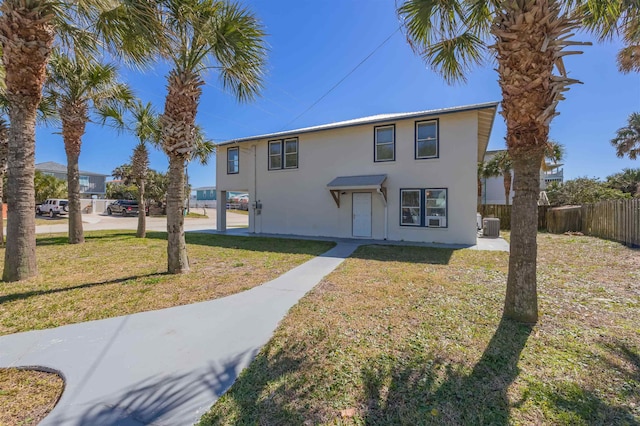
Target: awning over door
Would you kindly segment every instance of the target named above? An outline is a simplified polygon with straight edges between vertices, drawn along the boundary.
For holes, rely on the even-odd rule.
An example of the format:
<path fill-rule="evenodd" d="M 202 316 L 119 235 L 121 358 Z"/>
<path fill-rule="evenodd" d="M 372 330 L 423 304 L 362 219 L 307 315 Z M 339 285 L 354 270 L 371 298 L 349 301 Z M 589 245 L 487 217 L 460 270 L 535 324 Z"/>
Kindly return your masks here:
<path fill-rule="evenodd" d="M 386 204 L 386 188 L 382 186 L 387 178 L 387 174 L 381 174 L 377 175 L 367 175 L 345 176 L 337 177 L 330 182 L 327 186 L 338 207 L 340 207 L 340 195 L 341 191 L 366 190 L 375 190 L 381 194 Z"/>

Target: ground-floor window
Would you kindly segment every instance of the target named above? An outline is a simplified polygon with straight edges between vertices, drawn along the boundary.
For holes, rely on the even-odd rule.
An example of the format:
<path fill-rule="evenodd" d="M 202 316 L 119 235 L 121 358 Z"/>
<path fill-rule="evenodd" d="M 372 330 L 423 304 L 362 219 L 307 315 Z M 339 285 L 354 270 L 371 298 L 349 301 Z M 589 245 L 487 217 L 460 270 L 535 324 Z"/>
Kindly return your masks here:
<path fill-rule="evenodd" d="M 434 227 L 447 227 L 448 202 L 447 188 L 411 188 L 411 189 L 400 189 L 400 225 L 405 226 Z"/>

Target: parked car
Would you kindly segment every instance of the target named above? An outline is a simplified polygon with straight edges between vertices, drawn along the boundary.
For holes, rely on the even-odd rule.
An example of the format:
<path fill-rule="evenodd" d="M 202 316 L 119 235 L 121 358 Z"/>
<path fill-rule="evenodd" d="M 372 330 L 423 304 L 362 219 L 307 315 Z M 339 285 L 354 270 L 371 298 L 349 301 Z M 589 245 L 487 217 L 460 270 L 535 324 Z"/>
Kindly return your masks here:
<path fill-rule="evenodd" d="M 59 215 L 64 215 L 68 214 L 68 199 L 47 199 L 43 203 L 36 206 L 36 214 L 41 215 L 48 215 L 49 217 L 53 217 Z"/>
<path fill-rule="evenodd" d="M 134 215 L 138 215 L 139 211 L 139 206 L 137 201 L 133 200 L 117 200 L 107 206 L 107 214 L 111 215 L 115 213 L 121 214 L 123 216 Z M 148 215 L 148 207 L 145 211 L 146 215 Z"/>
<path fill-rule="evenodd" d="M 249 198 L 248 194 L 241 194 L 243 195 L 239 195 L 229 198 L 228 208 L 248 211 L 249 207 Z"/>

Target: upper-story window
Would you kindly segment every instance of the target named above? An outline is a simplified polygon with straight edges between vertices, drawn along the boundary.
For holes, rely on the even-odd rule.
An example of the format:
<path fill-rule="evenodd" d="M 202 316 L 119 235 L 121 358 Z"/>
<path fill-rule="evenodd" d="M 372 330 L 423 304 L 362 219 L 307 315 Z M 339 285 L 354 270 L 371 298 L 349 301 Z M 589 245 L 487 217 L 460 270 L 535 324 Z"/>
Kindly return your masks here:
<path fill-rule="evenodd" d="M 374 162 L 395 161 L 395 125 L 389 125 L 385 126 L 378 126 L 374 128 Z"/>
<path fill-rule="evenodd" d="M 290 169 L 298 168 L 298 138 L 289 138 L 289 139 L 269 141 L 268 146 L 268 150 L 269 170 Z"/>
<path fill-rule="evenodd" d="M 237 174 L 239 171 L 239 147 L 227 148 L 227 174 Z"/>
<path fill-rule="evenodd" d="M 439 157 L 438 123 L 437 119 L 428 121 L 415 122 L 415 158 L 418 159 L 435 158 Z"/>

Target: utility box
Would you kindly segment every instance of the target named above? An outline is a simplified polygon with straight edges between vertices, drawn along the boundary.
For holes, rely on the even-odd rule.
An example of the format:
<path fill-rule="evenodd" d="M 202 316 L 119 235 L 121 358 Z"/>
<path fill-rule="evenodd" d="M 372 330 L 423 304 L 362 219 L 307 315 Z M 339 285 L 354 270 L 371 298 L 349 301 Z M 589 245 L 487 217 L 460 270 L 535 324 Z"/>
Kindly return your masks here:
<path fill-rule="evenodd" d="M 500 236 L 500 218 L 483 218 L 483 236 L 488 237 L 496 237 L 496 238 Z"/>

